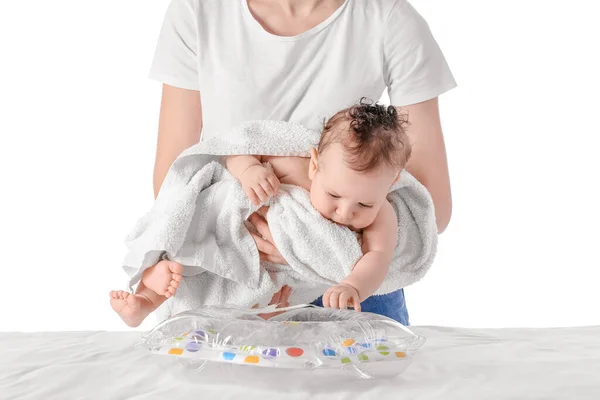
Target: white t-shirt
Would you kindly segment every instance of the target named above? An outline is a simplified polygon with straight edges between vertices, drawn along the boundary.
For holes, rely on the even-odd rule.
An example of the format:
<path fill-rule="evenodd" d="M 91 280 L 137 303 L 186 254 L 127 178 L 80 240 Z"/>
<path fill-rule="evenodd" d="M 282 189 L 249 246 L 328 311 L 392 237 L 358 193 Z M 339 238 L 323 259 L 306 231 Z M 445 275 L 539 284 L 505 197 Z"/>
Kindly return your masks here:
<path fill-rule="evenodd" d="M 357 103 L 362 96 L 378 101 L 387 86 L 391 104 L 398 106 L 409 105 L 433 98 L 456 86 L 445 59 L 426 22 L 406 0 L 347 0 L 330 17 L 310 30 L 293 37 L 276 36 L 268 32 L 254 19 L 245 0 L 171 0 L 159 37 L 150 77 L 172 86 L 200 91 L 203 114 L 203 139 L 223 133 L 233 126 L 248 120 L 267 119 L 297 122 L 311 129 L 321 129 L 324 120 L 340 110 Z"/>

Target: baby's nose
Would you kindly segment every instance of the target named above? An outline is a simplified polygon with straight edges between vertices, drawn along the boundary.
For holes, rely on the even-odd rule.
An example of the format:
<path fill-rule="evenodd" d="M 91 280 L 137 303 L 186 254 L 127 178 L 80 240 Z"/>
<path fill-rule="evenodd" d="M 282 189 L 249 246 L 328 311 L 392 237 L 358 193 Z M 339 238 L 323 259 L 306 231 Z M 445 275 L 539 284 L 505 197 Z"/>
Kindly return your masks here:
<path fill-rule="evenodd" d="M 353 217 L 353 212 L 351 208 L 349 207 L 338 207 L 337 209 L 337 213 L 342 219 L 347 220 Z"/>

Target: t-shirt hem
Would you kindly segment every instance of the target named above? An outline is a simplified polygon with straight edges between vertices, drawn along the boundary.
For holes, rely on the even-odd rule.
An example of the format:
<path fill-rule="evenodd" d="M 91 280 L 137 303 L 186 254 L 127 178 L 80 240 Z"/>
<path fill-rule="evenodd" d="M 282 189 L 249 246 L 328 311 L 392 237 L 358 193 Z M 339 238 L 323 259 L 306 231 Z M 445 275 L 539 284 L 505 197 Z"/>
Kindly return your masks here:
<path fill-rule="evenodd" d="M 175 87 L 180 88 L 191 90 L 199 91 L 199 85 L 191 82 L 183 80 L 183 79 L 164 74 L 159 73 L 152 71 L 148 77 L 152 80 L 158 81 L 167 85 Z"/>
<path fill-rule="evenodd" d="M 390 93 L 390 99 L 391 105 L 398 106 L 406 106 L 423 102 L 439 96 L 444 93 L 456 87 L 457 83 L 453 81 L 443 85 L 439 86 L 428 90 L 413 94 L 397 95 Z"/>

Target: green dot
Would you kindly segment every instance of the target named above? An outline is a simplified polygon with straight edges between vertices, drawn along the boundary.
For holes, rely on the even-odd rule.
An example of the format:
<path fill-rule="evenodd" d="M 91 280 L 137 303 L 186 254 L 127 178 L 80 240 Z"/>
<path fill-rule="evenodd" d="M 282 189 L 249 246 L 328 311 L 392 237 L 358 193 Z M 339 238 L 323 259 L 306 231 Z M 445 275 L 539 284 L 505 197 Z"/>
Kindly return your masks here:
<path fill-rule="evenodd" d="M 389 347 L 383 345 L 380 345 L 376 346 L 376 349 L 382 351 L 382 350 L 386 351 L 384 350 L 389 350 Z"/>
<path fill-rule="evenodd" d="M 176 337 L 176 338 L 173 339 L 179 341 L 183 340 L 184 339 L 180 337 Z"/>
<path fill-rule="evenodd" d="M 351 362 L 351 361 L 349 357 L 345 357 L 341 359 L 342 364 L 352 363 Z"/>
<path fill-rule="evenodd" d="M 360 354 L 358 357 L 359 360 L 362 361 L 367 361 L 369 360 L 368 356 L 364 354 Z"/>

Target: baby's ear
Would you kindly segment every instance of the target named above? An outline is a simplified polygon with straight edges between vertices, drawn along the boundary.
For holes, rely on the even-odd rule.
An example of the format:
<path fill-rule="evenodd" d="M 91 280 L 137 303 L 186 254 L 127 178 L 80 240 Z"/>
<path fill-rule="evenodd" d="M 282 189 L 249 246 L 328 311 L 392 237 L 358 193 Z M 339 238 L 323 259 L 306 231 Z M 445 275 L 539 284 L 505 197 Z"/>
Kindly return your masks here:
<path fill-rule="evenodd" d="M 318 169 L 318 155 L 317 151 L 313 146 L 311 149 L 311 156 L 309 164 L 309 169 L 308 173 L 310 181 L 311 180 L 313 180 L 316 173 Z"/>

